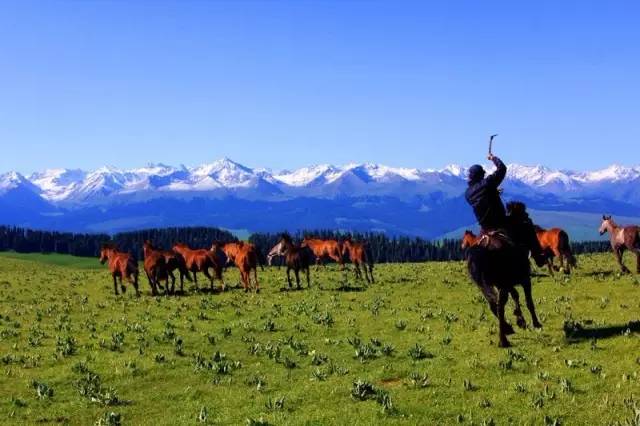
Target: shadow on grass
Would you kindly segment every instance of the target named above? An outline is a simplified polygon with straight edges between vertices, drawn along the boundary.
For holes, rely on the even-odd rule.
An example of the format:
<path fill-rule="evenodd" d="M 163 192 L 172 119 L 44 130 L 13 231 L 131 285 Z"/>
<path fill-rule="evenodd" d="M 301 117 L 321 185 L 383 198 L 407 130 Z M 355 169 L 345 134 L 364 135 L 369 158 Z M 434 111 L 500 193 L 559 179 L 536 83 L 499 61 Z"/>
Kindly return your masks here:
<path fill-rule="evenodd" d="M 609 277 L 614 275 L 619 271 L 607 270 L 593 270 L 595 271 L 591 271 L 578 274 L 585 277 L 601 277 L 599 276 L 605 277 Z"/>
<path fill-rule="evenodd" d="M 367 288 L 365 286 L 361 286 L 357 287 L 346 285 L 341 285 L 341 286 L 334 289 L 325 289 L 330 291 L 349 292 L 362 292 L 366 291 Z"/>
<path fill-rule="evenodd" d="M 565 323 L 564 327 L 565 337 L 569 342 L 577 342 L 585 340 L 600 339 L 604 339 L 623 335 L 628 332 L 640 332 L 640 321 L 631 321 L 626 324 L 591 328 L 585 328 L 580 322 L 575 322 Z"/>

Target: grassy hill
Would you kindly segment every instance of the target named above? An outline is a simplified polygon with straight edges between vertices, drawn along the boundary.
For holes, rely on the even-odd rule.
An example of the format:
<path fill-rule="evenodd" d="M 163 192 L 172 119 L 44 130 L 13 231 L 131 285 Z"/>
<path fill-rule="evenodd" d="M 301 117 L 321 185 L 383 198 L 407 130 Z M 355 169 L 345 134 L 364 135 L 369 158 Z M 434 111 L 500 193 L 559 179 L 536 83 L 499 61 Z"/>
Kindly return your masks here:
<path fill-rule="evenodd" d="M 611 424 L 635 420 L 636 396 L 640 391 L 637 326 L 640 288 L 636 276 L 618 276 L 612 254 L 580 256 L 580 268 L 572 278 L 540 276 L 534 277 L 534 296 L 544 329 L 516 330 L 510 350 L 497 348 L 497 324 L 460 263 L 393 264 L 376 266 L 377 283 L 367 288 L 333 267 L 313 274 L 312 289 L 282 291 L 285 271 L 274 268 L 260 274 L 263 291 L 257 295 L 233 289 L 223 294 L 195 293 L 189 285 L 186 296 L 151 298 L 147 282 L 141 279 L 142 297 L 136 299 L 132 290 L 116 298 L 107 270 L 94 259 L 81 259 L 62 256 L 1 254 L 0 259 L 0 358 L 4 372 L 0 381 L 0 416 L 3 424 L 115 424 L 118 416 L 123 424 L 343 424 L 359 425 L 380 424 Z M 226 275 L 229 284 L 238 282 L 238 271 L 229 268 Z M 568 340 L 564 326 L 574 336 Z"/>

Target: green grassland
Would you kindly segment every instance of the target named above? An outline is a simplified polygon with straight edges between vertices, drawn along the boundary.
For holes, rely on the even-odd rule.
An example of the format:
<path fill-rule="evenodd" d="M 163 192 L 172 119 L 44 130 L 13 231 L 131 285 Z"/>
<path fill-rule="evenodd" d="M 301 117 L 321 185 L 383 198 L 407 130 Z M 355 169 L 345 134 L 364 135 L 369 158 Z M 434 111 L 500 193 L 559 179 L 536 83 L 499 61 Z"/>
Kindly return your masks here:
<path fill-rule="evenodd" d="M 637 277 L 618 275 L 612 254 L 580 256 L 580 269 L 571 278 L 535 276 L 533 293 L 544 329 L 519 330 L 511 337 L 512 349 L 497 348 L 497 324 L 460 262 L 376 265 L 377 283 L 368 287 L 333 267 L 314 273 L 311 290 L 283 292 L 284 269 L 270 268 L 260 274 L 263 292 L 253 295 L 234 288 L 222 294 L 195 293 L 189 283 L 187 295 L 176 297 L 151 297 L 146 279 L 141 281 L 142 297 L 136 298 L 132 289 L 116 298 L 108 272 L 94 260 L 51 255 L 19 255 L 8 253 L 0 255 L 0 423 L 5 424 L 116 424 L 117 415 L 123 424 L 139 425 L 214 424 L 266 424 L 351 425 L 388 424 L 640 424 L 635 400 L 640 393 L 640 342 L 636 320 L 640 319 Z M 225 279 L 232 284 L 238 282 L 238 270 L 228 269 Z"/>

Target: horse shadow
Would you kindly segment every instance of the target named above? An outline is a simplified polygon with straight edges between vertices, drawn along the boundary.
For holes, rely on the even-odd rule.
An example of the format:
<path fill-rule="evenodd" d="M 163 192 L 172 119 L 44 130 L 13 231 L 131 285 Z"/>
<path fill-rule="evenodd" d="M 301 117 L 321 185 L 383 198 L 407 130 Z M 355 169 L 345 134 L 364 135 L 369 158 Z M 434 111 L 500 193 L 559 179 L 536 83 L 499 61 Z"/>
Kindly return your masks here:
<path fill-rule="evenodd" d="M 332 291 L 345 292 L 362 292 L 366 291 L 366 288 L 362 286 L 356 286 L 344 285 L 344 284 L 340 286 L 332 290 Z"/>
<path fill-rule="evenodd" d="M 612 276 L 617 272 L 610 270 L 593 270 L 595 271 L 583 272 L 585 273 L 580 273 L 581 276 L 588 277 L 601 277 L 599 276 L 608 277 Z"/>
<path fill-rule="evenodd" d="M 580 325 L 577 325 L 570 328 L 566 326 L 564 331 L 566 340 L 572 343 L 585 340 L 604 339 L 619 336 L 629 332 L 640 332 L 640 321 L 631 321 L 625 324 L 591 328 L 585 328 Z"/>

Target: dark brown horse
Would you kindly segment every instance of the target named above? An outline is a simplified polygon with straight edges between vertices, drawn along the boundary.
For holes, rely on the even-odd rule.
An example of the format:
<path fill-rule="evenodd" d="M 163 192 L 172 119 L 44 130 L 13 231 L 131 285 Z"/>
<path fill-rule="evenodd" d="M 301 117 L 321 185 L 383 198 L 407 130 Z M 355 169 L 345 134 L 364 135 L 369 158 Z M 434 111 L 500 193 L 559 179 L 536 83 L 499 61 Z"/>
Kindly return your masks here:
<path fill-rule="evenodd" d="M 175 283 L 176 279 L 174 273 L 177 269 L 180 275 L 180 292 L 184 294 L 184 278 L 191 282 L 193 282 L 191 275 L 186 266 L 186 263 L 183 256 L 179 253 L 173 250 L 162 250 L 151 245 L 151 249 L 159 252 L 164 256 L 165 260 L 167 273 L 172 282 L 171 287 L 171 293 L 175 293 Z"/>
<path fill-rule="evenodd" d="M 119 252 L 114 244 L 103 244 L 101 248 L 100 261 L 103 264 L 108 261 L 108 266 L 113 278 L 114 290 L 115 294 L 118 295 L 117 281 L 119 278 L 119 283 L 123 294 L 126 290 L 126 289 L 122 282 L 123 277 L 134 286 L 137 296 L 139 296 L 138 280 L 139 274 L 137 260 L 129 253 Z"/>
<path fill-rule="evenodd" d="M 209 279 L 212 292 L 214 289 L 214 279 L 221 281 L 221 287 L 223 292 L 225 288 L 225 284 L 222 275 L 222 268 L 223 266 L 214 255 L 209 250 L 203 249 L 192 249 L 183 243 L 177 243 L 173 245 L 173 250 L 181 255 L 184 259 L 187 270 L 193 273 L 193 279 L 197 289 L 198 289 L 197 278 L 197 273 L 201 272 Z M 213 277 L 209 272 L 209 269 L 213 269 L 214 273 Z"/>
<path fill-rule="evenodd" d="M 342 256 L 343 260 L 348 255 L 354 267 L 356 278 L 362 279 L 361 266 L 364 271 L 365 278 L 368 283 L 374 283 L 373 270 L 373 264 L 372 257 L 369 252 L 366 242 L 353 242 L 350 237 L 346 237 L 342 244 L 343 249 Z"/>
<path fill-rule="evenodd" d="M 159 284 L 161 279 L 165 280 L 165 287 L 164 289 L 165 295 L 169 293 L 168 277 L 168 273 L 165 256 L 161 252 L 154 249 L 150 241 L 146 240 L 143 245 L 144 262 L 143 263 L 145 272 L 147 276 L 152 291 L 152 295 L 157 295 L 157 290 L 158 286 L 163 287 Z"/>
<path fill-rule="evenodd" d="M 301 245 L 309 247 L 314 254 L 316 263 L 316 269 L 317 271 L 321 263 L 324 267 L 323 259 L 329 258 L 337 262 L 344 270 L 343 251 L 342 245 L 339 241 L 333 240 L 327 240 L 308 238 L 304 238 Z"/>
<path fill-rule="evenodd" d="M 254 283 L 256 294 L 260 290 L 257 272 L 259 261 L 258 253 L 254 244 L 242 242 L 235 242 L 223 244 L 218 242 L 214 242 L 210 250 L 213 256 L 221 250 L 227 258 L 229 262 L 233 262 L 238 267 L 245 292 L 248 292 L 251 286 L 251 274 L 253 271 Z"/>
<path fill-rule="evenodd" d="M 609 234 L 611 246 L 617 261 L 623 273 L 630 273 L 629 269 L 623 264 L 623 254 L 625 250 L 629 250 L 635 254 L 637 259 L 637 273 L 640 273 L 640 227 L 635 225 L 620 227 L 613 221 L 612 217 L 603 215 L 601 225 L 599 229 L 600 236 L 608 232 Z"/>
<path fill-rule="evenodd" d="M 545 251 L 549 254 L 548 263 L 549 273 L 553 276 L 553 269 L 557 271 L 561 268 L 565 274 L 570 274 L 572 267 L 577 267 L 577 261 L 572 252 L 568 234 L 563 230 L 559 228 L 553 228 L 546 230 L 536 225 L 535 227 L 538 240 L 543 251 Z M 560 266 L 558 269 L 553 263 L 554 257 L 558 257 L 560 262 Z"/>
<path fill-rule="evenodd" d="M 531 290 L 531 267 L 529 261 L 530 252 L 538 265 L 546 265 L 546 260 L 540 247 L 533 224 L 529 218 L 524 203 L 514 202 L 507 205 L 508 215 L 509 240 L 498 235 L 482 237 L 487 239 L 486 243 L 477 244 L 468 248 L 467 259 L 468 269 L 471 277 L 478 286 L 488 302 L 491 310 L 498 319 L 499 323 L 499 346 L 504 347 L 511 346 L 506 335 L 513 333 L 513 328 L 505 321 L 505 307 L 510 293 L 515 300 L 516 308 L 515 313 L 518 319 L 518 326 L 525 327 L 526 323 L 522 315 L 515 285 L 520 284 L 524 290 L 526 303 L 531 315 L 534 327 L 538 328 L 542 326 L 537 317 Z M 496 296 L 495 288 L 499 291 Z"/>
<path fill-rule="evenodd" d="M 301 270 L 306 273 L 307 286 L 311 288 L 310 279 L 310 266 L 314 259 L 314 255 L 310 248 L 306 246 L 302 246 L 298 244 L 294 244 L 289 235 L 283 234 L 278 242 L 270 251 L 270 255 L 277 256 L 281 256 L 285 258 L 285 263 L 287 267 L 287 279 L 289 288 L 293 287 L 292 286 L 290 275 L 291 270 L 293 270 L 295 275 L 297 288 L 301 289 L 299 273 Z"/>

